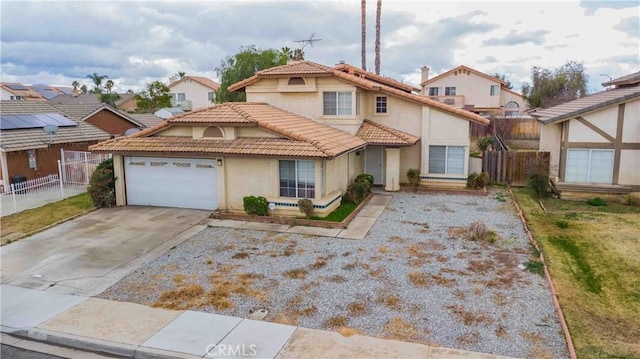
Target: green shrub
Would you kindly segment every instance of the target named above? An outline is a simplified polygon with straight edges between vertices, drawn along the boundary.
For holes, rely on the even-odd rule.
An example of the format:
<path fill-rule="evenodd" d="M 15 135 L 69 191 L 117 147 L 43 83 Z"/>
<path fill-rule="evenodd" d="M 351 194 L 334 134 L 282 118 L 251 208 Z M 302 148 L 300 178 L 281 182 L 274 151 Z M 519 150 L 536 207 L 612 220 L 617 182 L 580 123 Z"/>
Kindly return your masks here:
<path fill-rule="evenodd" d="M 478 148 L 483 152 L 488 150 L 489 146 L 493 144 L 493 138 L 489 136 L 484 136 L 486 137 L 479 138 L 476 143 Z"/>
<path fill-rule="evenodd" d="M 300 212 L 304 213 L 306 217 L 306 218 L 310 218 L 313 216 L 314 208 L 313 202 L 309 199 L 299 199 L 298 204 Z"/>
<path fill-rule="evenodd" d="M 473 173 L 468 176 L 467 183 L 467 188 L 474 189 L 481 189 L 486 187 L 489 183 L 489 178 L 488 173 L 484 172 L 480 174 L 474 173 Z"/>
<path fill-rule="evenodd" d="M 526 269 L 530 272 L 536 274 L 543 275 L 544 273 L 544 267 L 543 263 L 537 260 L 529 260 L 524 264 Z"/>
<path fill-rule="evenodd" d="M 370 186 L 373 186 L 374 182 L 374 178 L 373 175 L 369 174 L 359 174 L 354 180 L 354 182 L 365 182 L 369 183 Z"/>
<path fill-rule="evenodd" d="M 345 200 L 353 203 L 358 204 L 362 202 L 367 196 L 370 192 L 371 186 L 370 182 L 366 181 L 355 181 L 348 186 L 344 198 Z"/>
<path fill-rule="evenodd" d="M 606 202 L 601 198 L 600 197 L 596 197 L 587 200 L 586 203 L 591 206 L 599 206 L 597 207 L 603 206 L 607 206 Z"/>
<path fill-rule="evenodd" d="M 268 207 L 268 202 L 266 198 L 261 196 L 247 196 L 243 198 L 243 204 L 245 212 L 250 215 L 266 216 L 269 214 Z"/>
<path fill-rule="evenodd" d="M 418 187 L 420 183 L 421 178 L 420 177 L 420 170 L 418 169 L 409 169 L 407 172 L 407 177 L 409 182 L 412 187 Z"/>
<path fill-rule="evenodd" d="M 107 159 L 98 165 L 91 176 L 88 191 L 94 205 L 99 208 L 102 208 L 114 206 L 116 201 L 115 194 L 115 179 L 112 159 Z"/>

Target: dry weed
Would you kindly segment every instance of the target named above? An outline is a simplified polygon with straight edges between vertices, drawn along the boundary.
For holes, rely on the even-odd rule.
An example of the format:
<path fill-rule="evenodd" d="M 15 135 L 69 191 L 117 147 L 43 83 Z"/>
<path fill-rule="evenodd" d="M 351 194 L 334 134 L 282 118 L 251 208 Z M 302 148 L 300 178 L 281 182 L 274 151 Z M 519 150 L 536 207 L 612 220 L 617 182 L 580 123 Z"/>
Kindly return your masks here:
<path fill-rule="evenodd" d="M 284 276 L 291 279 L 305 279 L 307 274 L 307 270 L 303 268 L 297 268 L 299 269 L 295 269 L 289 270 L 284 272 L 283 275 Z"/>
<path fill-rule="evenodd" d="M 363 335 L 363 332 L 354 328 L 346 327 L 341 327 L 336 331 L 339 333 L 343 336 L 346 337 L 348 337 L 356 335 Z"/>
<path fill-rule="evenodd" d="M 476 331 L 466 333 L 457 337 L 456 340 L 457 343 L 462 346 L 468 346 L 473 345 L 478 343 L 480 338 L 480 334 Z"/>
<path fill-rule="evenodd" d="M 431 277 L 434 282 L 438 285 L 449 287 L 453 286 L 456 282 L 456 280 L 454 279 L 446 278 L 436 274 L 432 274 Z"/>
<path fill-rule="evenodd" d="M 411 323 L 406 321 L 403 318 L 397 317 L 390 320 L 385 324 L 384 328 L 387 338 L 406 341 L 416 340 L 420 339 L 420 332 L 415 325 Z"/>
<path fill-rule="evenodd" d="M 382 254 L 387 253 L 388 249 L 386 246 L 381 246 L 378 248 L 378 252 L 382 253 L 384 253 Z"/>
<path fill-rule="evenodd" d="M 334 275 L 330 277 L 327 277 L 326 279 L 327 281 L 335 283 L 343 283 L 347 281 L 347 278 L 341 275 Z"/>
<path fill-rule="evenodd" d="M 159 299 L 151 306 L 169 309 L 175 309 L 177 310 L 189 308 L 191 303 L 202 296 L 205 292 L 203 286 L 196 284 L 189 284 L 191 285 L 182 286 L 174 290 L 166 291 L 161 294 Z"/>
<path fill-rule="evenodd" d="M 509 335 L 506 329 L 503 325 L 498 325 L 495 330 L 495 332 L 496 336 L 500 338 L 505 339 L 509 337 Z"/>
<path fill-rule="evenodd" d="M 330 328 L 334 328 L 345 327 L 347 323 L 347 319 L 343 316 L 335 316 L 326 320 L 323 324 L 323 326 Z"/>
<path fill-rule="evenodd" d="M 321 257 L 318 257 L 314 263 L 310 265 L 310 268 L 313 270 L 317 270 L 325 266 L 326 266 L 327 260 L 331 258 L 331 256 L 325 256 Z"/>
<path fill-rule="evenodd" d="M 494 303 L 499 306 L 503 306 L 507 304 L 508 302 L 507 298 L 506 297 L 503 293 L 497 292 L 498 293 L 494 293 L 494 294 L 491 298 Z"/>
<path fill-rule="evenodd" d="M 400 297 L 396 295 L 392 294 L 385 293 L 381 293 L 377 298 L 377 302 L 384 305 L 389 308 L 395 310 L 400 310 L 402 302 Z"/>
<path fill-rule="evenodd" d="M 490 316 L 483 312 L 477 311 L 476 312 L 468 311 L 461 305 L 449 305 L 445 307 L 450 310 L 452 314 L 458 318 L 465 325 L 488 324 L 493 322 L 493 320 Z"/>
<path fill-rule="evenodd" d="M 235 259 L 245 259 L 249 257 L 249 254 L 245 252 L 239 252 L 235 254 L 230 258 Z"/>
<path fill-rule="evenodd" d="M 409 274 L 408 272 L 408 277 L 412 284 L 417 287 L 425 287 L 429 285 L 429 277 L 426 273 L 416 272 L 410 272 Z"/>
<path fill-rule="evenodd" d="M 402 237 L 396 236 L 392 236 L 388 238 L 388 241 L 393 242 L 400 243 L 404 243 L 408 240 L 407 239 Z"/>
<path fill-rule="evenodd" d="M 297 326 L 298 325 L 298 321 L 296 318 L 289 316 L 285 313 L 279 313 L 275 315 L 274 316 L 274 317 L 269 321 L 281 324 Z"/>
<path fill-rule="evenodd" d="M 352 316 L 360 316 L 365 314 L 367 310 L 367 308 L 365 304 L 357 302 L 352 302 L 354 303 L 350 303 L 347 307 L 348 313 Z"/>
<path fill-rule="evenodd" d="M 458 289 L 457 289 L 453 291 L 453 294 L 455 297 L 463 300 L 466 299 L 466 294 L 462 291 Z"/>
<path fill-rule="evenodd" d="M 539 333 L 529 332 L 521 332 L 520 335 L 526 340 L 532 343 L 533 344 L 539 344 L 543 342 L 544 342 L 544 338 Z"/>

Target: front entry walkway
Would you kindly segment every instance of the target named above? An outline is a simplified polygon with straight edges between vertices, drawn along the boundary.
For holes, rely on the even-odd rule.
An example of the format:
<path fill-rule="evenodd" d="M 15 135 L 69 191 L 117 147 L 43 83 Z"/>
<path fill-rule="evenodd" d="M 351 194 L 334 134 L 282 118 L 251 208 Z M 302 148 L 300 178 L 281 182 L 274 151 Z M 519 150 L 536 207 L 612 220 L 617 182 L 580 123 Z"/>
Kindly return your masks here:
<path fill-rule="evenodd" d="M 393 197 L 389 195 L 375 193 L 348 225 L 344 229 L 336 228 L 326 228 L 307 226 L 295 226 L 284 224 L 267 223 L 232 220 L 214 219 L 208 222 L 208 226 L 268 231 L 312 235 L 350 239 L 360 239 L 364 238 Z"/>

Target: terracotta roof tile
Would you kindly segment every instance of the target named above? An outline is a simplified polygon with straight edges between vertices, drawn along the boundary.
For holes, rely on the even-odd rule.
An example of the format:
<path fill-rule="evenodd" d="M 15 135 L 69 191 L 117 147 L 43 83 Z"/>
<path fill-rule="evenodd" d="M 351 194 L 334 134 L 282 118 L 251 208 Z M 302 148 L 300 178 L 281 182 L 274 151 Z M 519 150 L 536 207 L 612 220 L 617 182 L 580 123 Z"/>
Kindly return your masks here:
<path fill-rule="evenodd" d="M 364 140 L 369 144 L 376 145 L 385 145 L 406 146 L 415 144 L 420 138 L 398 130 L 373 122 L 368 120 L 364 120 L 356 135 Z"/>
<path fill-rule="evenodd" d="M 358 76 L 366 78 L 370 80 L 406 91 L 410 93 L 415 91 L 419 93 L 420 89 L 413 86 L 396 80 L 388 77 L 381 76 L 371 72 L 369 72 L 352 65 L 344 63 L 345 64 L 339 64 L 334 67 L 334 69 L 344 72 L 348 73 L 352 73 Z"/>
<path fill-rule="evenodd" d="M 440 102 L 432 100 L 428 97 L 405 92 L 405 91 L 352 74 L 346 73 L 342 71 L 309 61 L 296 61 L 288 64 L 257 72 L 254 76 L 229 86 L 228 91 L 234 91 L 239 90 L 258 81 L 262 78 L 273 76 L 310 75 L 326 75 L 335 77 L 344 80 L 362 88 L 372 91 L 376 91 L 402 98 L 415 102 L 419 104 L 435 108 L 454 115 L 484 125 L 489 125 L 489 120 L 469 111 L 458 109 Z M 499 83 L 502 80 L 496 79 Z"/>
<path fill-rule="evenodd" d="M 169 87 L 172 87 L 188 79 L 199 83 L 202 85 L 214 90 L 218 90 L 220 85 L 216 82 L 208 78 L 199 76 L 184 76 L 184 77 L 170 84 Z"/>
<path fill-rule="evenodd" d="M 454 71 L 462 69 L 467 70 L 477 75 L 496 82 L 502 85 L 507 85 L 507 82 L 501 79 L 494 76 L 489 75 L 465 65 L 461 65 L 456 67 L 434 77 L 422 82 L 420 86 L 423 86 L 439 79 L 447 76 L 453 73 Z"/>

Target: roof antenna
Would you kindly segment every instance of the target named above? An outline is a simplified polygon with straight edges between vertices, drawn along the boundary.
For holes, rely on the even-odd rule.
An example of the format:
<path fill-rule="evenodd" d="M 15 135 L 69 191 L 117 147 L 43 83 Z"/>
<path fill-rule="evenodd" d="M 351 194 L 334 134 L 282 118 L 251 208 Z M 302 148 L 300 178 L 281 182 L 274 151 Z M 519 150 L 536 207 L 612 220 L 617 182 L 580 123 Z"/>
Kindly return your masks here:
<path fill-rule="evenodd" d="M 312 48 L 314 43 L 323 40 L 314 38 L 315 34 L 316 33 L 312 33 L 310 37 L 307 39 L 293 41 L 300 44 L 301 48 L 300 47 L 301 50 L 305 48 L 307 45 L 311 45 Z"/>

